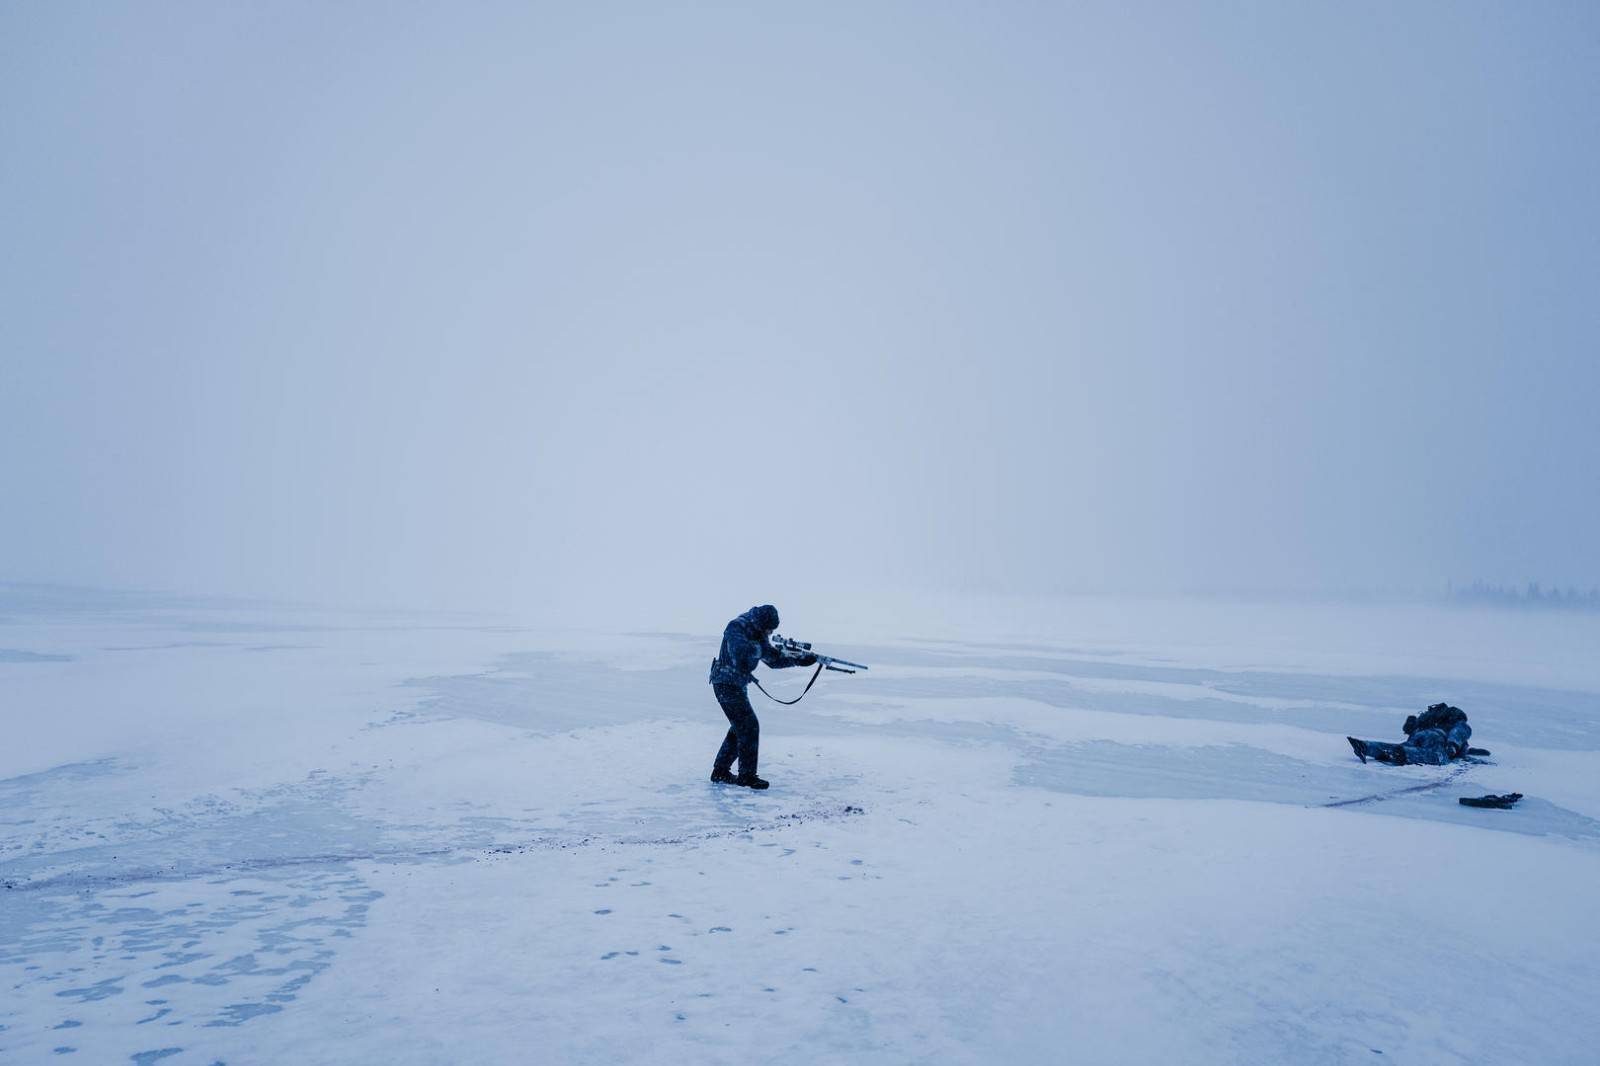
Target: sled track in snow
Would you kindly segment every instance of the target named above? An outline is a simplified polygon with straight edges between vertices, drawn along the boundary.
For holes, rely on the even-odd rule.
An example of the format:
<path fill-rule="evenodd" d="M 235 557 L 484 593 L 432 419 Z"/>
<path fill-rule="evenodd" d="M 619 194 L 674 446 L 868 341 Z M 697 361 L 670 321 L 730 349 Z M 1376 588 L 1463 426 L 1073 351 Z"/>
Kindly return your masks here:
<path fill-rule="evenodd" d="M 831 821 L 864 814 L 864 808 L 852 805 L 840 807 L 819 807 L 783 814 L 765 821 L 668 836 L 631 836 L 623 834 L 594 834 L 572 837 L 539 837 L 517 842 L 465 847 L 446 845 L 434 847 L 382 849 L 236 860 L 211 864 L 151 866 L 104 874 L 64 873 L 33 879 L 0 879 L 5 890 L 20 892 L 62 890 L 85 892 L 152 881 L 183 881 L 198 878 L 249 874 L 304 867 L 362 862 L 393 863 L 429 861 L 458 858 L 462 861 L 480 861 L 500 856 L 595 847 L 661 847 L 699 843 L 754 833 L 779 831 L 812 822 Z"/>
<path fill-rule="evenodd" d="M 1471 764 L 1464 764 L 1455 767 L 1446 775 L 1434 781 L 1352 799 L 1342 800 L 1319 805 L 1325 808 L 1338 808 L 1385 801 L 1389 799 L 1405 795 L 1435 790 L 1458 779 L 1471 768 Z"/>

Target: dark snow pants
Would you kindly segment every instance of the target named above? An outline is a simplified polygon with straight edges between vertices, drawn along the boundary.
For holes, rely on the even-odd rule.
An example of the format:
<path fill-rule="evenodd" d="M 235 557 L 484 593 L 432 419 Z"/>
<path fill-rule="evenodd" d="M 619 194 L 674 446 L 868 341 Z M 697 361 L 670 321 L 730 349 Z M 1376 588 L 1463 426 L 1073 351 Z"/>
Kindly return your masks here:
<path fill-rule="evenodd" d="M 1405 745 L 1375 741 L 1361 741 L 1367 757 L 1381 762 L 1404 765 L 1424 764 L 1429 765 L 1447 765 L 1457 754 L 1450 740 L 1443 731 L 1435 729 L 1418 730 Z M 1458 750 L 1465 752 L 1465 737 Z"/>
<path fill-rule="evenodd" d="M 730 727 L 716 757 L 714 769 L 728 771 L 737 757 L 741 774 L 754 775 L 757 771 L 759 739 L 759 723 L 743 686 L 716 683 L 713 687 L 715 696 L 730 723 Z"/>

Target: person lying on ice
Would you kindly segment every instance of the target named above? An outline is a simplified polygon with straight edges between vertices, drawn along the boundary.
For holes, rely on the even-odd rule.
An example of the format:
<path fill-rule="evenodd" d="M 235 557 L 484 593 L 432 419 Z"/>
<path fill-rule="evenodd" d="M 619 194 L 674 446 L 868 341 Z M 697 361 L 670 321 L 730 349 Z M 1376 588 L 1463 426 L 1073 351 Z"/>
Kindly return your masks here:
<path fill-rule="evenodd" d="M 758 661 L 773 669 L 816 665 L 815 655 L 796 658 L 785 657 L 770 645 L 769 638 L 779 627 L 779 614 L 777 608 L 770 604 L 754 607 L 729 622 L 725 628 L 719 653 L 712 665 L 709 679 L 718 702 L 731 725 L 716 756 L 710 780 L 714 783 L 739 785 L 759 790 L 768 788 L 768 782 L 757 776 L 759 723 L 748 698 L 747 689 Z M 740 773 L 735 777 L 730 771 L 736 756 Z"/>
<path fill-rule="evenodd" d="M 1362 740 L 1352 737 L 1346 737 L 1363 764 L 1370 758 L 1396 765 L 1422 764 L 1444 765 L 1471 752 L 1479 754 L 1479 749 L 1469 749 L 1467 743 L 1472 731 L 1464 711 L 1444 703 L 1432 705 L 1420 716 L 1410 715 L 1402 727 L 1409 740 L 1402 744 Z"/>

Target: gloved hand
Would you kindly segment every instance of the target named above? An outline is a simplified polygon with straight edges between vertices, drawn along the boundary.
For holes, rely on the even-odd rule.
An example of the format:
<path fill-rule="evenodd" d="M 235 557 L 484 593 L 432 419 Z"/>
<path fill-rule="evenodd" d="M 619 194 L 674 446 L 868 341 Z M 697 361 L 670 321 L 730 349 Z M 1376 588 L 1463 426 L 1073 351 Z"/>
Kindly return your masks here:
<path fill-rule="evenodd" d="M 817 655 L 808 653 L 802 657 L 797 661 L 799 666 L 808 667 L 816 665 L 817 661 Z"/>

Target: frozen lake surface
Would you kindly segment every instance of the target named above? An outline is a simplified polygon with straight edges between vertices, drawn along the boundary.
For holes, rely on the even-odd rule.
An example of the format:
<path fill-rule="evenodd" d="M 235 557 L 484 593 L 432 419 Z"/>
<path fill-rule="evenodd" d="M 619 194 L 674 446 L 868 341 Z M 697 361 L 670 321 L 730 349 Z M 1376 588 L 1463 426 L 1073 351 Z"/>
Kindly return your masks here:
<path fill-rule="evenodd" d="M 873 667 L 869 674 L 825 677 L 798 708 L 777 707 L 755 693 L 767 794 L 713 786 L 705 778 L 725 725 L 704 679 L 725 617 L 684 632 L 603 633 L 396 614 L 359 615 L 15 590 L 0 602 L 0 1062 L 143 1063 L 776 1062 L 1589 1063 L 1600 1043 L 1600 694 L 1600 623 L 1592 616 L 1383 607 L 1064 602 L 1045 607 L 996 604 L 954 615 L 791 614 L 785 629 Z M 1344 735 L 1397 740 L 1404 717 L 1442 699 L 1464 708 L 1490 759 L 1476 765 L 1395 768 L 1355 761 Z M 1528 797 L 1512 812 L 1464 809 L 1457 797 L 1516 790 Z M 798 693 L 805 671 L 769 681 L 779 695 Z"/>

